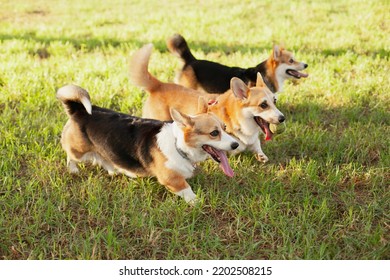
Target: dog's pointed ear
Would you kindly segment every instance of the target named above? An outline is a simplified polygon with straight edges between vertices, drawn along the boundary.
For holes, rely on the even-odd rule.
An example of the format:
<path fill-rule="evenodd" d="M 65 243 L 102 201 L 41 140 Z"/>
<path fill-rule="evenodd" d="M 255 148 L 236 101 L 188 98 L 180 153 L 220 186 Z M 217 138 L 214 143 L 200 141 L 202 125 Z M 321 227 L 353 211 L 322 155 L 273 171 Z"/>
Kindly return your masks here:
<path fill-rule="evenodd" d="M 185 114 L 180 112 L 173 108 L 170 109 L 170 114 L 174 122 L 175 121 L 179 126 L 186 127 L 192 127 L 194 123 L 191 117 Z"/>
<path fill-rule="evenodd" d="M 198 99 L 198 107 L 197 112 L 198 114 L 207 113 L 208 111 L 208 105 L 204 97 L 202 96 L 201 95 Z"/>
<path fill-rule="evenodd" d="M 278 45 L 274 45 L 273 48 L 273 59 L 277 61 L 278 61 L 281 54 L 281 53 L 280 49 Z"/>
<path fill-rule="evenodd" d="M 261 74 L 260 73 L 259 71 L 257 74 L 256 87 L 265 87 L 266 85 Z"/>
<path fill-rule="evenodd" d="M 240 79 L 236 77 L 233 77 L 231 80 L 230 85 L 231 83 L 231 89 L 236 97 L 242 100 L 243 100 L 247 99 L 249 90 L 248 86 Z"/>

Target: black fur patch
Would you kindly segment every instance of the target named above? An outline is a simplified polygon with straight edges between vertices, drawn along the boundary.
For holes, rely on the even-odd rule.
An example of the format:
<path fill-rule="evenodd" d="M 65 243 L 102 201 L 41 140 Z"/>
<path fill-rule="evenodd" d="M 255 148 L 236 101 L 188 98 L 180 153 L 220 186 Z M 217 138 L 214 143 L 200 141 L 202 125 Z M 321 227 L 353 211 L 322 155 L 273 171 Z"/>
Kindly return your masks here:
<path fill-rule="evenodd" d="M 249 81 L 244 68 L 234 67 L 230 67 L 217 63 L 205 60 L 196 60 L 187 66 L 192 67 L 196 76 L 198 82 L 204 90 L 210 93 L 223 93 L 230 89 L 230 80 L 234 77 L 238 77 L 246 83 L 250 82 Z"/>
<path fill-rule="evenodd" d="M 116 112 L 108 109 L 92 106 L 92 115 L 82 113 L 83 109 L 73 116 L 84 132 L 86 137 L 91 141 L 96 148 L 98 153 L 105 159 L 124 169 L 140 174 L 147 174 L 147 168 L 153 160 L 151 153 L 151 149 L 157 146 L 156 140 L 156 136 L 160 131 L 165 122 L 148 119 L 144 119 L 121 113 Z"/>
<path fill-rule="evenodd" d="M 230 82 L 233 77 L 239 78 L 247 84 L 251 83 L 254 85 L 256 84 L 257 76 L 258 71 L 262 76 L 264 81 L 268 87 L 272 92 L 276 92 L 276 87 L 271 81 L 267 79 L 266 74 L 266 61 L 262 62 L 255 67 L 246 68 L 248 69 L 237 67 L 230 67 L 217 63 L 205 60 L 195 60 L 183 67 L 183 71 L 187 67 L 192 67 L 198 82 L 204 90 L 210 93 L 223 93 L 230 89 Z"/>

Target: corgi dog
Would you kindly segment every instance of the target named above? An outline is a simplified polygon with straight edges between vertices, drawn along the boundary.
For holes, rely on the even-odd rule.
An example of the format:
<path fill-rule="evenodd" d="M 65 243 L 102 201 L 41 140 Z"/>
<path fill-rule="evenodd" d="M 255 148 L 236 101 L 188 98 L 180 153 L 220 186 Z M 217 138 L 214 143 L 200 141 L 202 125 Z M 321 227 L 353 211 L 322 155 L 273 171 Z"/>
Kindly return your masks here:
<path fill-rule="evenodd" d="M 263 153 L 258 136 L 261 130 L 265 135 L 265 140 L 270 140 L 273 134 L 270 129 L 269 125 L 283 123 L 285 119 L 284 115 L 280 112 L 276 106 L 276 99 L 275 94 L 271 92 L 265 84 L 260 74 L 257 75 L 256 85 L 253 87 L 249 87 L 240 79 L 235 77 L 231 79 L 230 85 L 230 90 L 223 94 L 209 94 L 184 87 L 184 86 L 172 83 L 165 83 L 160 81 L 148 72 L 148 66 L 153 46 L 151 43 L 143 47 L 134 53 L 130 62 L 130 79 L 134 85 L 141 87 L 149 93 L 148 97 L 146 98 L 143 110 L 143 117 L 164 120 L 170 120 L 171 116 L 167 113 L 173 108 L 177 108 L 180 112 L 187 114 L 193 114 L 197 109 L 198 98 L 205 99 L 208 111 L 214 113 L 226 126 L 226 131 L 230 134 L 236 137 L 240 147 L 234 151 L 239 152 L 246 150 L 254 152 L 258 160 L 262 162 L 268 161 L 268 157 Z"/>
<path fill-rule="evenodd" d="M 184 64 L 182 68 L 178 73 L 174 82 L 193 89 L 202 90 L 209 93 L 223 93 L 230 89 L 230 82 L 233 77 L 238 77 L 250 87 L 256 85 L 257 73 L 261 74 L 264 81 L 267 86 L 273 93 L 277 93 L 283 91 L 283 84 L 286 79 L 298 79 L 308 77 L 308 74 L 300 72 L 308 67 L 308 64 L 296 60 L 291 52 L 275 45 L 269 58 L 256 66 L 248 68 L 232 67 L 226 66 L 215 62 L 204 60 L 199 60 L 195 58 L 191 52 L 185 39 L 180 34 L 176 34 L 167 40 L 167 46 L 170 52 L 183 60 Z"/>
<path fill-rule="evenodd" d="M 196 202 L 196 196 L 186 180 L 193 175 L 196 163 L 203 161 L 210 157 L 219 163 L 223 171 L 227 176 L 231 177 L 235 174 L 230 167 L 225 152 L 234 150 L 239 146 L 238 142 L 224 131 L 220 120 L 211 113 L 207 113 L 205 110 L 194 116 L 189 116 L 171 107 L 170 111 L 173 122 L 166 122 L 136 117 L 92 105 L 87 91 L 80 87 L 73 85 L 68 85 L 59 89 L 56 96 L 63 104 L 69 119 L 63 129 L 61 140 L 61 144 L 67 155 L 67 165 L 71 174 L 79 171 L 77 163 L 90 161 L 101 166 L 112 175 L 117 172 L 132 177 L 153 176 L 170 191 L 183 198 L 187 202 L 192 203 Z M 200 108 L 206 108 L 207 104 L 203 104 Z"/>

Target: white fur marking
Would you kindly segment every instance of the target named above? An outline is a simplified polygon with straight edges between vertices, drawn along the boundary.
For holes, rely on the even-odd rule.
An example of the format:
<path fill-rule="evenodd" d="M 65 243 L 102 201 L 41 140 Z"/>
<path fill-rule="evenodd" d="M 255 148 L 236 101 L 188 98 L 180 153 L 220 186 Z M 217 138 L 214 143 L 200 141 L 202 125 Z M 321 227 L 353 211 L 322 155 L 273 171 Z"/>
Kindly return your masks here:
<path fill-rule="evenodd" d="M 279 124 L 279 117 L 283 116 L 283 114 L 277 109 L 271 110 L 273 109 L 271 109 L 264 111 L 257 115 L 269 123 L 278 124 Z"/>
<path fill-rule="evenodd" d="M 80 162 L 90 162 L 94 165 L 98 165 L 102 167 L 111 175 L 115 174 L 115 170 L 114 166 L 103 158 L 98 154 L 94 152 L 89 152 L 87 153 L 86 153 L 81 157 Z"/>
<path fill-rule="evenodd" d="M 286 79 L 293 78 L 286 74 L 286 70 L 289 69 L 289 66 L 283 63 L 277 67 L 276 72 L 277 88 L 278 88 L 277 92 L 282 92 L 283 90 L 284 82 Z"/>
<path fill-rule="evenodd" d="M 82 103 L 86 110 L 88 114 L 92 115 L 92 105 L 89 99 L 85 96 L 81 96 L 80 101 Z"/>
<path fill-rule="evenodd" d="M 191 187 L 189 187 L 187 188 L 182 190 L 175 193 L 177 195 L 183 198 L 186 202 L 191 204 L 195 204 L 197 198 L 194 192 L 192 191 Z"/>
<path fill-rule="evenodd" d="M 181 130 L 177 126 L 174 122 L 170 124 L 165 124 L 157 135 L 157 142 L 158 146 L 167 159 L 165 164 L 167 168 L 176 171 L 181 174 L 186 178 L 190 178 L 193 174 L 195 168 L 191 162 L 180 155 L 177 150 L 175 144 L 182 149 L 187 153 L 187 150 L 183 147 L 184 145 L 180 142 L 184 142 L 184 139 L 182 140 L 175 137 L 175 134 L 182 134 Z M 192 155 L 188 154 L 189 158 L 192 159 Z"/>
<path fill-rule="evenodd" d="M 72 160 L 68 157 L 67 160 L 67 165 L 70 173 L 75 174 L 76 174 L 80 171 L 79 170 L 77 166 L 77 162 L 76 162 Z"/>
<path fill-rule="evenodd" d="M 128 170 L 117 167 L 116 168 L 116 169 L 118 172 L 123 174 L 131 178 L 137 178 L 137 175 L 136 174 L 129 171 Z"/>

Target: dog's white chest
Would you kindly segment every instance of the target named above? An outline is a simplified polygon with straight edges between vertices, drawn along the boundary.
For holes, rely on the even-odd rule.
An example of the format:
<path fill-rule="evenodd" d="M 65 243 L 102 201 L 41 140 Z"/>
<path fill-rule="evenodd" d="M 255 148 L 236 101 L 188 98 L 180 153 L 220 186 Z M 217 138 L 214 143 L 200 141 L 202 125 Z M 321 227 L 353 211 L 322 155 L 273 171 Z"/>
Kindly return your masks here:
<path fill-rule="evenodd" d="M 259 133 L 252 133 L 251 135 L 247 135 L 239 131 L 235 131 L 234 134 L 239 141 L 240 147 L 239 145 L 239 149 L 245 150 L 247 146 L 250 146 L 254 144 L 258 139 Z"/>
<path fill-rule="evenodd" d="M 171 158 L 173 157 L 169 158 L 168 159 L 165 164 L 166 167 L 179 173 L 186 179 L 192 177 L 193 173 L 196 167 L 187 160 L 182 160 L 182 158 Z"/>
<path fill-rule="evenodd" d="M 166 124 L 157 135 L 157 140 L 158 146 L 161 151 L 167 159 L 165 166 L 170 169 L 180 173 L 183 177 L 188 178 L 192 177 L 195 167 L 191 162 L 191 161 L 185 158 L 181 155 L 179 153 L 176 146 L 176 139 L 172 131 L 172 124 Z"/>

